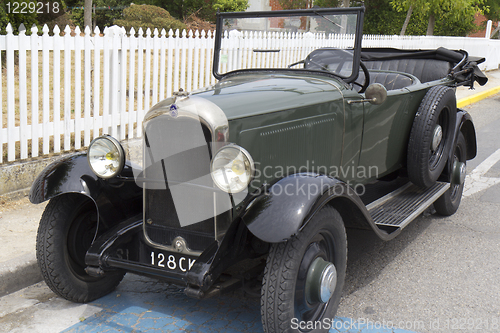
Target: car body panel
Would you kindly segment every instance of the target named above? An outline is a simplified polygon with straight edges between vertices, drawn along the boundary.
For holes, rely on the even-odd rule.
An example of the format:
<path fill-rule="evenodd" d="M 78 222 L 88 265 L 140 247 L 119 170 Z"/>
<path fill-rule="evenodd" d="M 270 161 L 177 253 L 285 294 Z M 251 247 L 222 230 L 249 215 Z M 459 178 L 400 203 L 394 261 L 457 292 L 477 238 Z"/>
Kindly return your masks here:
<path fill-rule="evenodd" d="M 411 93 L 404 89 L 389 91 L 386 101 L 381 105 L 374 105 L 367 102 L 364 106 L 364 116 L 363 139 L 360 156 L 359 166 L 360 176 L 356 180 L 367 182 L 383 176 L 400 168 L 406 163 L 406 149 L 408 142 L 411 127 L 420 102 L 419 96 L 425 94 L 426 90 L 415 91 Z M 369 170 L 371 168 L 377 171 L 375 172 Z M 368 172 L 361 172 L 366 169 Z"/>
<path fill-rule="evenodd" d="M 321 76 L 310 76 L 295 74 L 272 73 L 272 74 L 261 73 L 259 74 L 246 74 L 239 76 L 231 76 L 208 88 L 193 92 L 194 96 L 205 98 L 221 108 L 229 121 L 264 114 L 316 105 L 342 98 L 341 90 L 343 86 L 332 78 Z"/>
<path fill-rule="evenodd" d="M 318 77 L 310 78 L 298 75 L 246 75 L 235 80 L 228 79 L 222 81 L 209 90 L 194 95 L 206 99 L 223 109 L 229 121 L 229 141 L 248 148 L 250 155 L 259 157 L 255 160 L 258 175 L 252 185 L 254 189 L 274 179 L 274 175 L 278 173 L 284 176 L 290 173 L 313 170 L 315 165 L 332 167 L 335 171 L 341 164 L 344 127 L 344 104 L 341 85 L 330 79 Z M 288 170 L 277 169 L 285 164 Z M 328 136 L 330 140 L 323 140 Z"/>

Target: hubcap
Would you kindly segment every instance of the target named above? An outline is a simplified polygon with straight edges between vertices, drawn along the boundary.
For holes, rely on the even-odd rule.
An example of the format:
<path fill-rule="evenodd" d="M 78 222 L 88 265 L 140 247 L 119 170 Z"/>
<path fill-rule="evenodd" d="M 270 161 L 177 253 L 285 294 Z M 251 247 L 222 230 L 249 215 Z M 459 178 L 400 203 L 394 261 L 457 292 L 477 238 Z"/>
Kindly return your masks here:
<path fill-rule="evenodd" d="M 306 292 L 307 298 L 310 303 L 318 302 L 323 303 L 327 303 L 328 301 L 334 293 L 337 281 L 337 273 L 334 264 L 321 258 L 316 258 L 311 265 L 308 271 L 306 282 Z"/>
<path fill-rule="evenodd" d="M 466 175 L 466 167 L 465 163 L 457 161 L 455 161 L 453 166 L 452 179 L 452 183 L 454 184 L 461 185 L 464 183 Z"/>
<path fill-rule="evenodd" d="M 442 128 L 438 123 L 435 128 L 434 130 L 432 142 L 431 147 L 431 149 L 434 153 L 436 151 L 443 138 L 443 133 Z"/>

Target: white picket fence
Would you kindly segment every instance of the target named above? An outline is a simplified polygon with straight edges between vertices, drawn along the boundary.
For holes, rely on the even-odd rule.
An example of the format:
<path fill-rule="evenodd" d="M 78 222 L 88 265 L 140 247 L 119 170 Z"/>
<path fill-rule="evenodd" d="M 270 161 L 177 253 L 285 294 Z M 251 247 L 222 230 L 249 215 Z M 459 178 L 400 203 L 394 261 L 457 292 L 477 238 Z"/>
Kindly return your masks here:
<path fill-rule="evenodd" d="M 44 25 L 41 36 L 34 26 L 29 37 L 23 31 L 14 36 L 9 23 L 6 36 L 0 36 L 0 59 L 5 56 L 6 67 L 0 81 L 0 163 L 10 162 L 65 151 L 77 150 L 89 144 L 92 139 L 104 133 L 122 139 L 142 136 L 142 117 L 150 107 L 181 88 L 191 91 L 216 82 L 211 73 L 215 32 L 157 31 L 138 31 L 138 36 L 131 30 L 127 36 L 123 28 L 105 29 L 102 36 L 98 27 L 93 33 L 87 28 L 83 35 L 77 27 L 73 34 L 70 28 L 66 26 L 63 37 L 57 25 L 50 36 L 48 27 Z M 335 35 L 313 34 L 245 34 L 226 34 L 223 44 L 223 55 L 241 55 L 222 65 L 222 71 L 245 66 L 259 67 L 288 64 L 303 58 L 308 51 L 318 47 L 338 47 L 352 43 L 352 36 L 339 38 Z M 500 41 L 481 38 L 435 37 L 364 36 L 363 47 L 390 47 L 410 49 L 420 48 L 427 49 L 442 46 L 453 49 L 465 49 L 472 55 L 485 56 L 488 60 L 481 69 L 497 69 L 500 62 Z M 278 45 L 289 50 L 282 57 L 253 59 L 250 50 L 256 45 Z"/>

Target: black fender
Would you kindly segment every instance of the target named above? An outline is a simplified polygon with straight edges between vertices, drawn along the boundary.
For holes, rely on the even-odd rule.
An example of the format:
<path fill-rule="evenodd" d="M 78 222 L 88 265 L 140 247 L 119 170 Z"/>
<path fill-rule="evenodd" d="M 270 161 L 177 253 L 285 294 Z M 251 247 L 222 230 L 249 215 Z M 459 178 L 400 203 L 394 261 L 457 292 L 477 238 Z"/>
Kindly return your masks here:
<path fill-rule="evenodd" d="M 104 224 L 114 224 L 136 215 L 142 211 L 142 189 L 136 185 L 133 177 L 118 177 L 105 180 L 98 177 L 92 172 L 87 161 L 87 153 L 83 152 L 67 156 L 56 161 L 47 166 L 38 176 L 30 188 L 29 198 L 32 203 L 37 204 L 63 194 L 76 193 L 88 197 L 95 203 L 99 218 Z M 132 176 L 132 170 L 127 164 L 121 174 Z"/>
<path fill-rule="evenodd" d="M 464 136 L 466 143 L 467 154 L 466 159 L 470 160 L 476 157 L 477 151 L 477 144 L 475 128 L 473 123 L 472 118 L 468 112 L 461 109 L 457 109 L 457 115 L 455 128 L 454 139 L 452 146 L 452 149 L 450 149 L 448 157 L 447 165 L 439 179 L 440 181 L 451 182 L 451 176 L 453 168 L 454 154 L 454 148 L 458 140 L 459 135 L 461 132 Z"/>
<path fill-rule="evenodd" d="M 319 210 L 327 204 L 331 205 L 339 211 L 346 227 L 366 229 L 372 229 L 377 236 L 384 240 L 392 239 L 400 232 L 399 228 L 390 233 L 377 227 L 355 190 L 343 181 L 323 175 L 308 173 L 300 173 L 283 178 L 272 185 L 260 194 L 248 205 L 242 218 L 248 229 L 252 234 L 263 241 L 270 243 L 276 243 L 288 240 L 302 230 Z"/>
<path fill-rule="evenodd" d="M 459 131 L 461 131 L 464 136 L 466 142 L 467 152 L 467 160 L 470 160 L 476 157 L 477 151 L 477 144 L 475 128 L 472 119 L 471 115 L 466 111 L 458 108 L 457 113 L 456 133 L 455 142 L 458 140 Z"/>

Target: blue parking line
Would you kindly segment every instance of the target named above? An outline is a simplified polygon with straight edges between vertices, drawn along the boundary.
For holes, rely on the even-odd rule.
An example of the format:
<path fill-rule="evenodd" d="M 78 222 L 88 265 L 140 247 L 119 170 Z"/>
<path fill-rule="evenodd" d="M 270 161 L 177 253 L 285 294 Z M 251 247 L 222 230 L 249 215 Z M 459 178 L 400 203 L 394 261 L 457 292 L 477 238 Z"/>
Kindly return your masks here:
<path fill-rule="evenodd" d="M 129 291 L 124 293 L 116 291 L 89 304 L 101 308 L 103 310 L 62 332 L 182 332 L 201 332 L 205 333 L 218 332 L 262 332 L 262 325 L 260 319 L 260 302 L 254 298 L 229 296 L 202 300 L 192 299 L 181 293 L 157 292 L 133 293 Z"/>
<path fill-rule="evenodd" d="M 179 292 L 175 293 L 154 290 L 147 292 L 124 292 L 116 291 L 89 304 L 98 307 L 102 310 L 79 323 L 74 325 L 62 332 L 81 332 L 183 332 L 218 333 L 263 332 L 260 316 L 260 302 L 258 298 L 251 298 L 244 296 L 242 292 L 217 298 L 201 300 L 192 299 Z M 380 327 L 369 327 L 369 324 L 359 323 L 348 318 L 337 317 L 331 324 L 330 333 L 412 333 L 411 331 Z"/>

